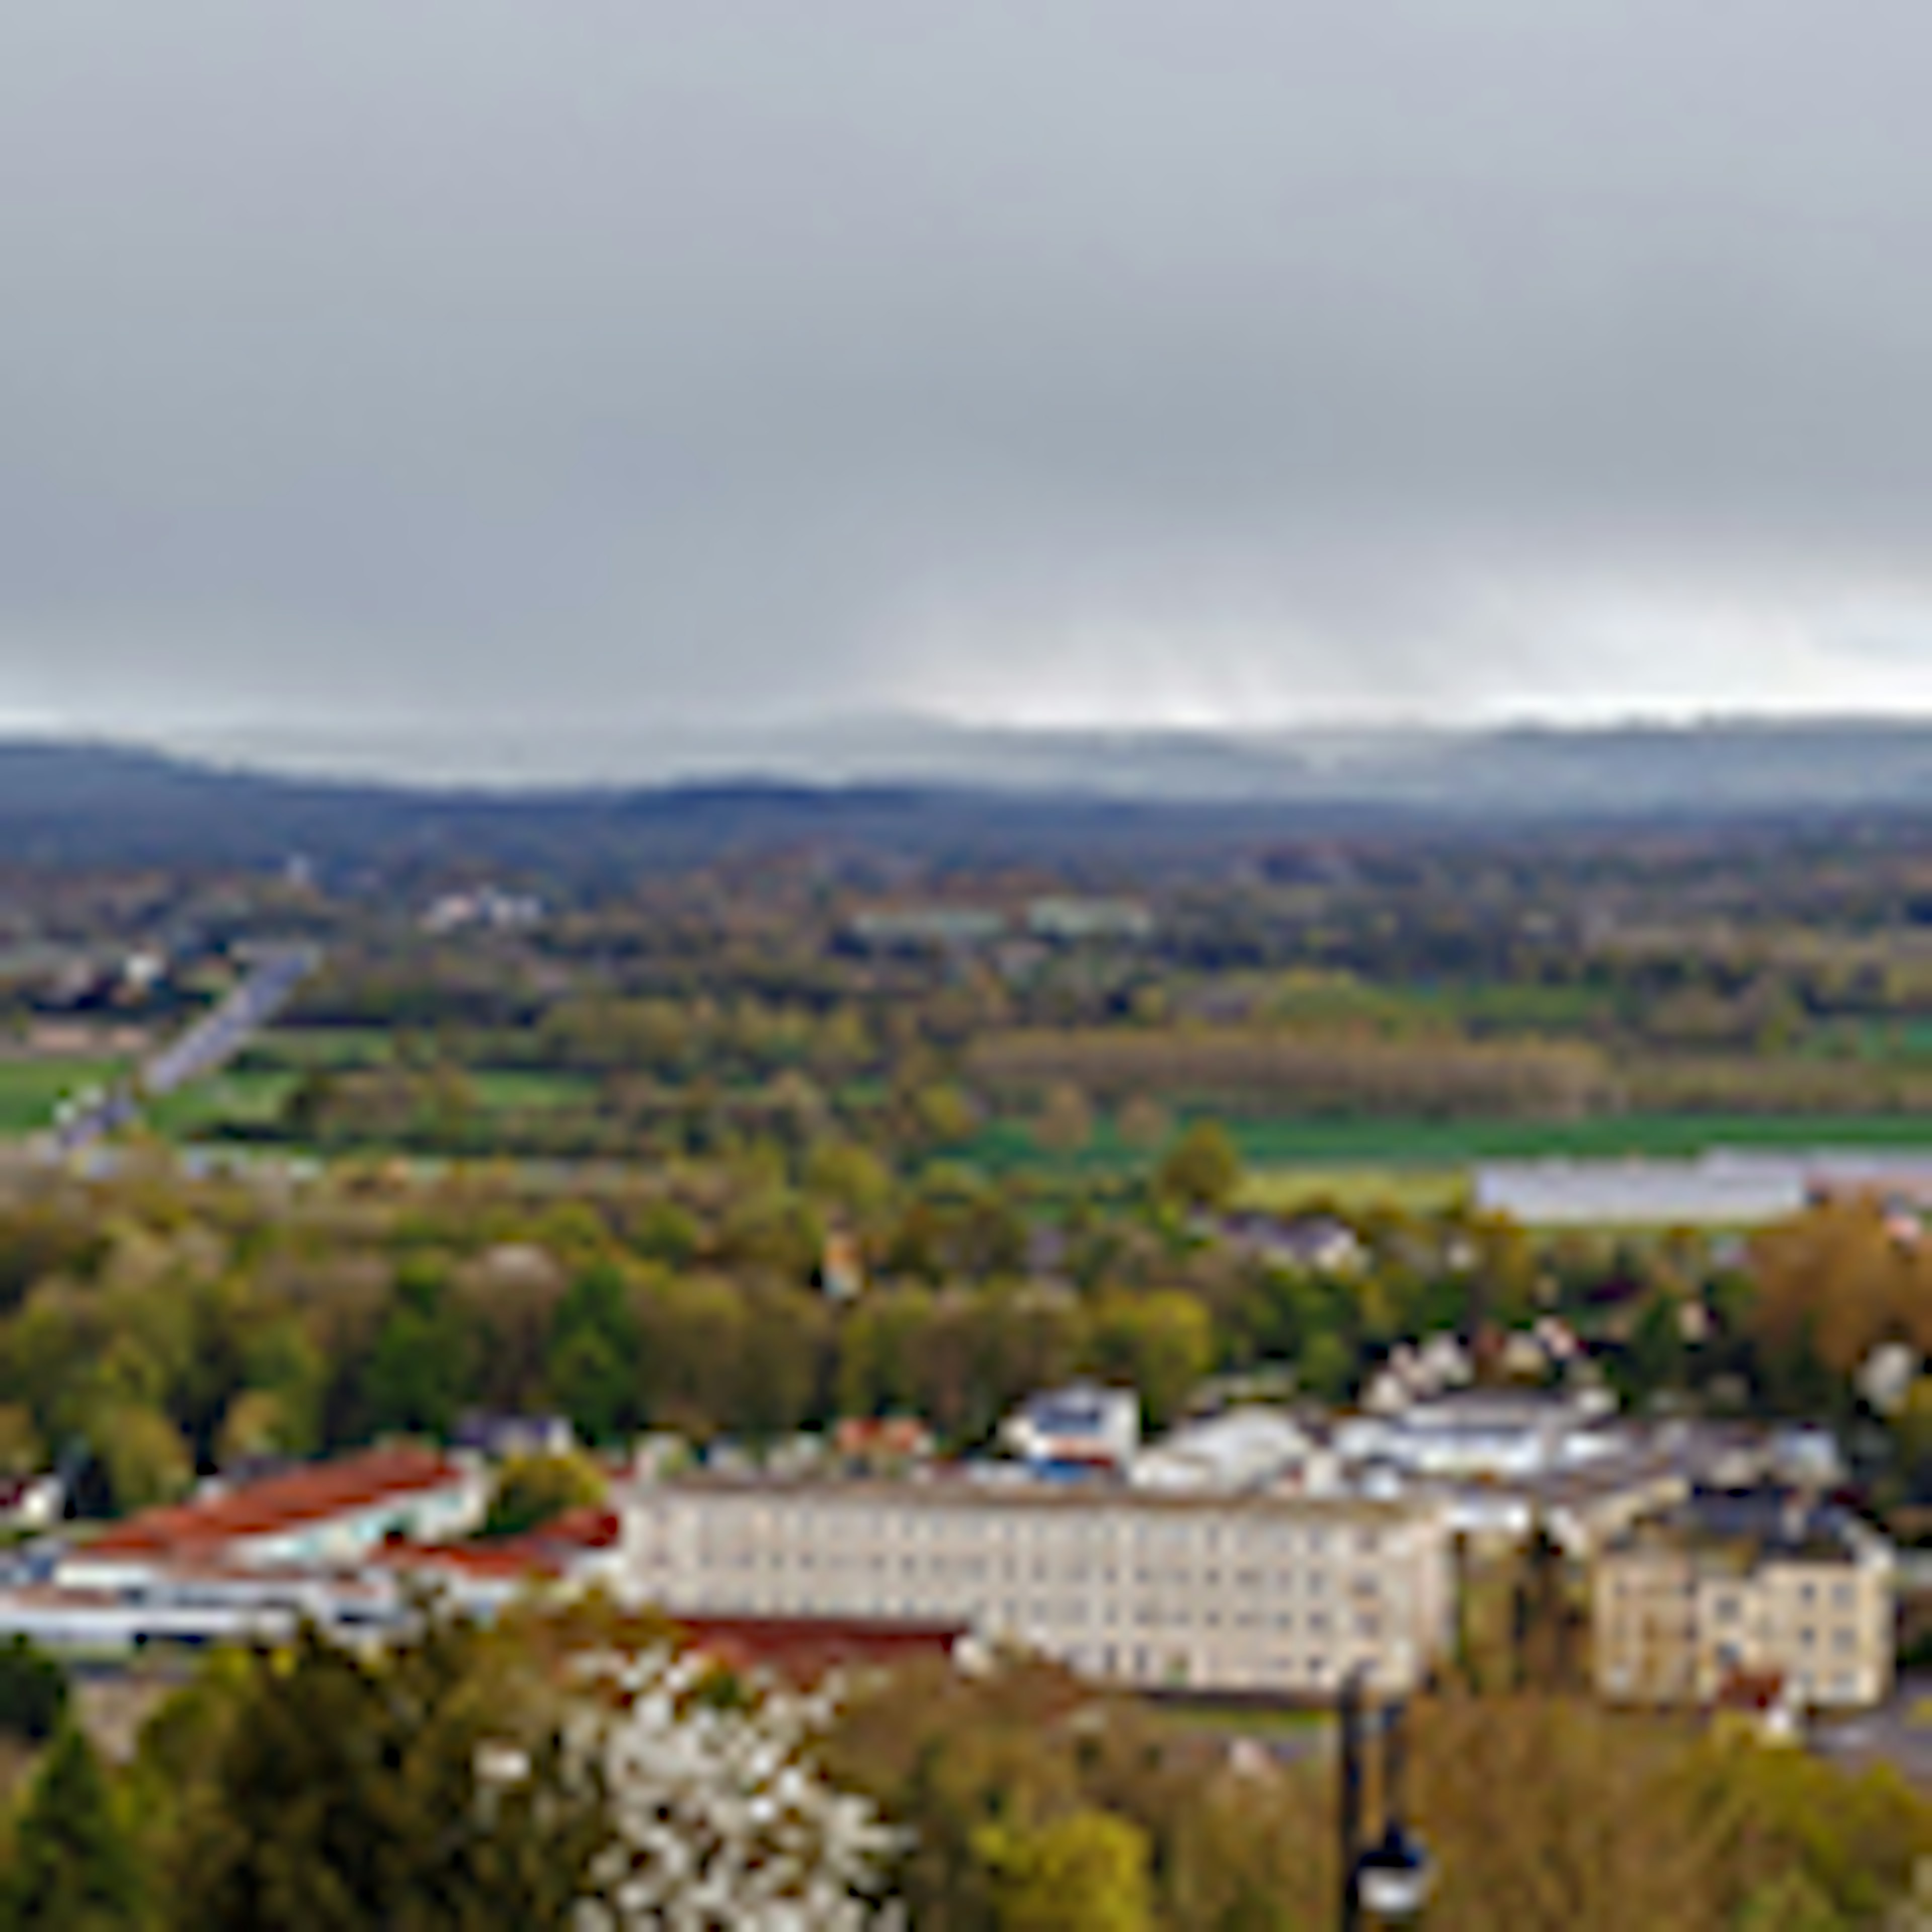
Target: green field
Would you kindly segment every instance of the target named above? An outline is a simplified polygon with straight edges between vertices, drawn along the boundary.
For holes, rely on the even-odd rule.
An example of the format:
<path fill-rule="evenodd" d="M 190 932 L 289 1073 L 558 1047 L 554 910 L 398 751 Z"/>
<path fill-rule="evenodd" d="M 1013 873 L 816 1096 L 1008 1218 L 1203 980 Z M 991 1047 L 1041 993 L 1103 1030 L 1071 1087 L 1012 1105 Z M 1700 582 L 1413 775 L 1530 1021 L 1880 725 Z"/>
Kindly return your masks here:
<path fill-rule="evenodd" d="M 1478 1160 L 1560 1156 L 1597 1158 L 1694 1155 L 1713 1146 L 1787 1148 L 1832 1145 L 1932 1149 L 1932 1116 L 1912 1114 L 1801 1115 L 1631 1114 L 1561 1122 L 1485 1121 L 1268 1120 L 1230 1124 L 1246 1161 L 1256 1166 L 1330 1161 L 1354 1164 L 1462 1166 Z"/>
<path fill-rule="evenodd" d="M 0 1059 L 0 1136 L 19 1136 L 37 1132 L 50 1125 L 57 1102 L 91 1086 L 106 1086 L 124 1071 L 124 1063 L 116 1060 L 64 1058 Z"/>
<path fill-rule="evenodd" d="M 187 1141 L 217 1135 L 226 1126 L 258 1130 L 276 1121 L 299 1075 L 286 1064 L 264 1066 L 245 1059 L 220 1072 L 200 1079 L 148 1107 L 147 1125 L 169 1140 Z M 124 1061 L 89 1058 L 0 1059 L 0 1138 L 22 1137 L 50 1126 L 58 1100 L 92 1086 L 107 1086 L 129 1071 Z M 478 1104 L 487 1113 L 524 1112 L 590 1104 L 596 1099 L 596 1084 L 584 1076 L 566 1073 L 484 1069 L 469 1076 Z M 339 1057 L 327 1053 L 291 1056 L 310 1066 L 353 1065 L 356 1058 L 345 1040 Z"/>
<path fill-rule="evenodd" d="M 381 1063 L 390 1057 L 396 1036 L 383 1028 L 278 1026 L 253 1043 L 243 1063 L 245 1068 L 256 1062 L 264 1067 L 345 1067 Z"/>
<path fill-rule="evenodd" d="M 1292 1166 L 1280 1166 L 1250 1169 L 1242 1181 L 1239 1205 L 1286 1214 L 1318 1205 L 1347 1215 L 1390 1209 L 1418 1217 L 1444 1214 L 1466 1205 L 1471 1192 L 1467 1172 L 1454 1167 L 1352 1165 L 1330 1162 Z"/>
<path fill-rule="evenodd" d="M 596 1082 L 586 1076 L 571 1072 L 482 1068 L 468 1076 L 479 1104 L 488 1111 L 530 1111 L 587 1106 L 595 1102 L 598 1090 Z"/>
<path fill-rule="evenodd" d="M 1342 1166 L 1460 1168 L 1480 1160 L 1558 1156 L 1598 1158 L 1692 1155 L 1711 1147 L 1801 1148 L 1832 1145 L 1932 1149 L 1932 1115 L 1901 1114 L 1778 1115 L 1630 1114 L 1565 1121 L 1400 1120 L 1222 1118 L 1246 1165 L 1255 1168 L 1331 1163 Z M 1027 1126 L 1003 1121 L 985 1128 L 957 1153 L 996 1172 L 1020 1167 L 1104 1171 L 1146 1163 L 1150 1156 L 1124 1144 L 1109 1123 L 1097 1126 L 1088 1144 L 1072 1155 L 1043 1153 Z"/>
<path fill-rule="evenodd" d="M 194 1082 L 149 1106 L 147 1119 L 153 1130 L 170 1140 L 193 1140 L 228 1126 L 266 1126 L 277 1120 L 296 1075 L 244 1066 L 227 1070 Z"/>
<path fill-rule="evenodd" d="M 1384 1206 L 1419 1215 L 1445 1211 L 1467 1202 L 1471 1168 L 1483 1161 L 1559 1156 L 1598 1160 L 1691 1156 L 1711 1148 L 1802 1148 L 1831 1146 L 1932 1150 L 1932 1117 L 1910 1114 L 1785 1116 L 1653 1114 L 1607 1117 L 1566 1122 L 1270 1119 L 1227 1120 L 1246 1171 L 1240 1197 L 1244 1204 L 1287 1212 L 1318 1202 L 1352 1212 Z M 960 1153 L 992 1173 L 1027 1170 L 1067 1179 L 1145 1168 L 1152 1156 L 1124 1144 L 1108 1122 L 1098 1125 L 1089 1144 L 1075 1154 L 1042 1154 L 1024 1125 L 1001 1122 L 983 1130 Z"/>

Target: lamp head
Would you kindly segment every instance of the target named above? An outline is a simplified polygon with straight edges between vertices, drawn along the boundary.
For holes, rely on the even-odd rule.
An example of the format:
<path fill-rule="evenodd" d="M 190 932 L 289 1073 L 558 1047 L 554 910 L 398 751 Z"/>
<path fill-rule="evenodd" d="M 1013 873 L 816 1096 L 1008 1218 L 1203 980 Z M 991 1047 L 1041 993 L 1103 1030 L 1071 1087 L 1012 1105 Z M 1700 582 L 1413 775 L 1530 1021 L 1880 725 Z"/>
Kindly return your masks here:
<path fill-rule="evenodd" d="M 1420 1916 L 1433 1885 L 1433 1862 L 1423 1841 L 1393 1821 L 1381 1838 L 1363 1855 L 1358 1868 L 1358 1882 L 1363 1904 L 1381 1919 L 1396 1924 L 1408 1922 Z"/>

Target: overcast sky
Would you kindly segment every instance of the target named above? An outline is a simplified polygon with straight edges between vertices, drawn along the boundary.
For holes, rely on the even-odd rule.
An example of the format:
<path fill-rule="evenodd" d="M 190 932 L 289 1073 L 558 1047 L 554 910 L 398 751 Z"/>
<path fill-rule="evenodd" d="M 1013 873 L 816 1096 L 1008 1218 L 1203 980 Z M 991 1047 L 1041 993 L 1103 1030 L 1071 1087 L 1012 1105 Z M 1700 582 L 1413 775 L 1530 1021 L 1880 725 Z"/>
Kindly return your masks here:
<path fill-rule="evenodd" d="M 994 721 L 1226 723 L 1932 708 L 1932 16 L 1924 0 L 50 0 L 0 8 L 0 720 L 121 730 L 620 732 L 904 708 Z"/>

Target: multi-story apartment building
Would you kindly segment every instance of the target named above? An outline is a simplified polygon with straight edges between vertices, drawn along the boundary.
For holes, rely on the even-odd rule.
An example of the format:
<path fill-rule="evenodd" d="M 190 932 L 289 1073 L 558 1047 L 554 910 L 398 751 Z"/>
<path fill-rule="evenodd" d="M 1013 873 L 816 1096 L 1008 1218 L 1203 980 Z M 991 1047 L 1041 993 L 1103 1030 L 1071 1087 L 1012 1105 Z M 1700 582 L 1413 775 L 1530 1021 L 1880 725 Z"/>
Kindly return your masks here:
<path fill-rule="evenodd" d="M 1409 1504 L 1263 1496 L 1166 1495 L 1096 1485 L 985 1484 L 962 1480 L 838 1483 L 695 1480 L 638 1485 L 626 1501 L 621 1571 L 628 1592 L 673 1613 L 955 1622 L 988 1640 L 1022 1643 L 1096 1678 L 1136 1684 L 1315 1696 L 1330 1693 L 1352 1670 L 1384 1691 L 1412 1687 L 1448 1647 L 1454 1622 L 1449 1535 L 1436 1510 Z"/>
<path fill-rule="evenodd" d="M 1700 1492 L 1676 1509 L 1640 1524 L 1600 1552 L 1593 1583 L 1596 1676 L 1600 1694 L 1617 1701 L 1658 1704 L 1709 1703 L 1738 1678 L 1775 1676 L 1798 1706 L 1855 1708 L 1881 1701 L 1892 1682 L 1894 1640 L 1892 1552 L 1881 1537 L 1844 1513 L 1787 1493 Z"/>

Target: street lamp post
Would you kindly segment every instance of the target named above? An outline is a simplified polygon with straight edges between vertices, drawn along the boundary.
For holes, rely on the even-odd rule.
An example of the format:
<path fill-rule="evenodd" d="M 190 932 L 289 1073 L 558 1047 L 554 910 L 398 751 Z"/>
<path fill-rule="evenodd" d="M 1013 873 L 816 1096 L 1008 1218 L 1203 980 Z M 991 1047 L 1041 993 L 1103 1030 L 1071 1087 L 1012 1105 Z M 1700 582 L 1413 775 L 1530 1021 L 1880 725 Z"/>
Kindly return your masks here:
<path fill-rule="evenodd" d="M 1363 1821 L 1366 1724 L 1362 1673 L 1356 1670 L 1344 1678 L 1339 1700 L 1340 1750 L 1339 1822 L 1341 1932 L 1360 1932 L 1365 1909 L 1382 1924 L 1407 1924 L 1418 1918 L 1432 1886 L 1433 1868 L 1426 1846 L 1406 1826 L 1406 1706 L 1398 1700 L 1376 1714 L 1373 1727 L 1383 1741 L 1382 1827 L 1373 1842 L 1365 1846 Z"/>

